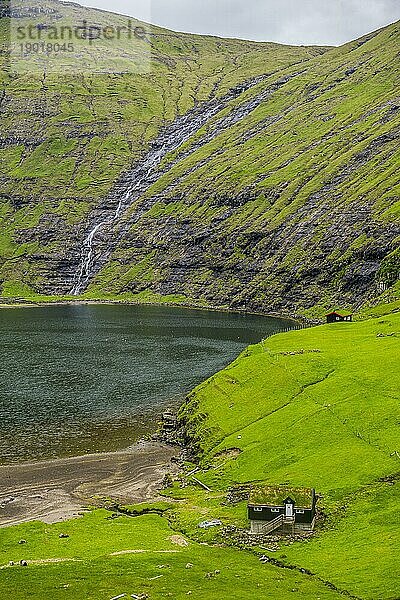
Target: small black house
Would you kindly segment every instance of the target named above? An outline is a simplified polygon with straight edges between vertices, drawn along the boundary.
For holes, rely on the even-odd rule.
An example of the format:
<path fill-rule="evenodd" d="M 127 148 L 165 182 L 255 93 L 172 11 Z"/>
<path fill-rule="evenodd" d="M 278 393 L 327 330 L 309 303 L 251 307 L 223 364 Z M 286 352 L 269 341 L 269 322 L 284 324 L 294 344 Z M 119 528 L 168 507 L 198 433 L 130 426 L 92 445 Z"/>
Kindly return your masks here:
<path fill-rule="evenodd" d="M 336 310 L 331 312 L 326 315 L 326 322 L 328 323 L 343 322 L 351 322 L 352 320 L 352 313 L 348 311 L 341 311 L 343 310 L 336 311 Z"/>
<path fill-rule="evenodd" d="M 279 531 L 283 533 L 293 533 L 314 530 L 317 498 L 314 489 L 308 488 L 298 488 L 279 486 L 268 486 L 266 487 L 254 487 L 251 492 L 248 507 L 248 516 L 251 526 L 250 533 L 267 535 L 273 532 Z"/>

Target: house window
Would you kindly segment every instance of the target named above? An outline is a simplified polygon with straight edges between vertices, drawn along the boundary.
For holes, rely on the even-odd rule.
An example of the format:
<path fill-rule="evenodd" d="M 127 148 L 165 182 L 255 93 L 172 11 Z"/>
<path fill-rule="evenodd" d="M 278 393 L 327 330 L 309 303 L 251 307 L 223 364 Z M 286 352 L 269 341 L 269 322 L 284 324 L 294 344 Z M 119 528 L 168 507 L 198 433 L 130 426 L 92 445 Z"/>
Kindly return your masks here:
<path fill-rule="evenodd" d="M 280 510 L 276 508 L 272 508 L 271 511 L 273 513 L 279 513 L 280 511 Z"/>
<path fill-rule="evenodd" d="M 254 511 L 257 512 L 262 512 L 263 510 L 263 508 L 259 507 L 254 507 Z"/>
<path fill-rule="evenodd" d="M 340 318 L 338 317 L 336 317 L 336 321 L 339 321 Z"/>
<path fill-rule="evenodd" d="M 304 514 L 304 510 L 296 509 L 296 514 Z"/>

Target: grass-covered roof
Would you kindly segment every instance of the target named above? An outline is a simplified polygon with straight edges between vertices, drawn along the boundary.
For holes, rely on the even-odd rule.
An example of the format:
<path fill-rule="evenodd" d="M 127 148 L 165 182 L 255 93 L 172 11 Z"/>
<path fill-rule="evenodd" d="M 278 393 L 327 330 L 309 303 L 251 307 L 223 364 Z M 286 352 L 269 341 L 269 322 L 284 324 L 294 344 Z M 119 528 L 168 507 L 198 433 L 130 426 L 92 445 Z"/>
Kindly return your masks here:
<path fill-rule="evenodd" d="M 337 314 L 344 317 L 345 316 L 349 316 L 353 314 L 351 311 L 347 310 L 337 309 L 332 310 L 326 314 Z"/>
<path fill-rule="evenodd" d="M 295 501 L 295 506 L 307 508 L 312 506 L 312 501 L 313 493 L 311 488 L 304 488 L 281 486 L 258 486 L 252 488 L 250 495 L 250 504 L 259 505 L 264 505 L 283 506 L 284 500 L 290 497 Z"/>

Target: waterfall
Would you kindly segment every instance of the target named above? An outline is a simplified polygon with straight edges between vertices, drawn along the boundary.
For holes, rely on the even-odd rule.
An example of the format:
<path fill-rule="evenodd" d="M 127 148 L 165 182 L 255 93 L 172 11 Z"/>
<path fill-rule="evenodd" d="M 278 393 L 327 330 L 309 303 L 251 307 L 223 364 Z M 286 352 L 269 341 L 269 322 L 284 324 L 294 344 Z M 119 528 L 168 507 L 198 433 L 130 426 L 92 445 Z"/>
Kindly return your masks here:
<path fill-rule="evenodd" d="M 150 166 L 143 176 L 136 181 L 135 185 L 131 188 L 120 198 L 114 214 L 94 226 L 84 241 L 81 262 L 76 280 L 72 289 L 69 295 L 78 296 L 84 290 L 91 276 L 91 268 L 94 251 L 94 240 L 98 232 L 102 229 L 108 228 L 118 221 L 125 209 L 129 207 L 131 197 L 132 193 L 138 190 L 143 181 L 148 178 L 155 166 L 163 159 L 163 148 L 156 152 L 154 156 L 149 159 L 145 162 L 146 168 L 150 163 Z"/>
<path fill-rule="evenodd" d="M 112 199 L 120 197 L 115 211 L 99 223 L 93 225 L 83 242 L 81 261 L 74 279 L 74 283 L 70 294 L 77 296 L 85 289 L 91 278 L 109 258 L 115 246 L 116 235 L 110 238 L 106 254 L 95 261 L 94 245 L 98 233 L 102 230 L 109 235 L 119 225 L 119 235 L 127 232 L 131 223 L 127 222 L 122 225 L 122 218 L 134 201 L 139 199 L 161 176 L 176 164 L 219 135 L 223 131 L 237 123 L 252 112 L 278 89 L 300 73 L 296 73 L 282 78 L 243 102 L 233 105 L 229 113 L 218 118 L 218 114 L 245 92 L 261 83 L 268 76 L 259 76 L 238 87 L 231 89 L 224 97 L 212 99 L 195 107 L 185 115 L 177 117 L 174 122 L 165 128 L 152 143 L 149 151 L 133 169 L 123 174 L 112 195 Z M 205 125 L 209 125 L 199 140 L 195 140 L 191 146 L 182 150 L 178 157 L 173 157 L 164 170 L 158 168 L 163 159 L 170 153 L 176 151 L 202 129 Z M 146 212 L 144 206 L 142 212 L 138 211 L 136 221 Z M 109 210 L 110 197 L 104 210 Z"/>

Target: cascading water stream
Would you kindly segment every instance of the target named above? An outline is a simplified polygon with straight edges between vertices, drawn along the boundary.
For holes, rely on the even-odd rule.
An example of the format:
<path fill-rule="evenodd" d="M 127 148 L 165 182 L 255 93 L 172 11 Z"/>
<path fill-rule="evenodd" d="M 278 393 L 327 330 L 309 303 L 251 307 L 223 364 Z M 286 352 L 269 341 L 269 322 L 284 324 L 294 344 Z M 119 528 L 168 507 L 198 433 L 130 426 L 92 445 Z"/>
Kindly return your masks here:
<path fill-rule="evenodd" d="M 218 134 L 237 123 L 249 114 L 278 89 L 300 73 L 295 73 L 279 80 L 249 99 L 232 107 L 232 111 L 214 121 L 210 121 L 215 117 L 240 95 L 262 82 L 268 76 L 259 76 L 237 88 L 233 88 L 223 98 L 214 98 L 208 102 L 197 106 L 188 113 L 179 117 L 169 126 L 162 130 L 145 157 L 129 172 L 123 175 L 114 192 L 108 200 L 108 204 L 120 195 L 117 207 L 112 214 L 93 226 L 84 241 L 80 265 L 77 271 L 70 294 L 76 296 L 82 293 L 93 275 L 97 272 L 110 256 L 114 247 L 113 240 L 118 239 L 117 235 L 109 239 L 107 248 L 100 257 L 95 257 L 94 244 L 96 237 L 100 230 L 117 232 L 121 235 L 128 230 L 129 221 L 121 222 L 124 214 L 163 174 L 178 162 L 215 138 Z M 181 152 L 178 157 L 173 157 L 164 170 L 157 168 L 167 155 L 177 150 L 208 124 L 207 130 L 202 133 L 201 140 Z M 136 221 L 142 214 L 139 210 L 136 216 Z"/>
<path fill-rule="evenodd" d="M 129 195 L 129 192 L 125 197 L 120 200 L 114 216 L 111 218 L 97 224 L 90 232 L 84 242 L 81 263 L 76 283 L 70 293 L 75 296 L 79 295 L 85 284 L 88 280 L 90 276 L 90 270 L 93 254 L 93 241 L 98 231 L 106 225 L 110 224 L 120 216 L 123 203 L 123 201 L 127 199 Z"/>
<path fill-rule="evenodd" d="M 143 180 L 147 178 L 155 167 L 163 159 L 163 146 L 152 158 L 150 166 L 143 177 L 139 179 L 136 183 L 119 201 L 116 209 L 114 215 L 95 225 L 87 237 L 84 242 L 80 268 L 78 274 L 76 282 L 70 293 L 72 296 L 78 296 L 85 287 L 90 278 L 91 272 L 91 265 L 94 251 L 93 244 L 95 237 L 99 230 L 107 226 L 112 226 L 114 222 L 118 221 L 124 209 L 129 205 L 129 201 L 132 193 L 139 188 Z"/>
<path fill-rule="evenodd" d="M 161 162 L 168 152 L 173 151 L 190 139 L 191 136 L 208 120 L 218 111 L 216 107 L 212 107 L 201 116 L 199 124 L 195 122 L 186 119 L 186 127 L 182 128 L 181 135 L 171 138 L 157 150 L 150 151 L 147 159 L 134 170 L 137 171 L 137 178 L 134 185 L 130 187 L 123 197 L 119 201 L 118 205 L 114 214 L 93 227 L 84 241 L 80 267 L 73 287 L 70 294 L 77 297 L 85 288 L 91 276 L 91 268 L 94 251 L 93 244 L 97 233 L 103 228 L 110 227 L 117 222 L 121 215 L 130 205 L 130 201 L 134 192 L 138 190 L 143 183 L 148 180 L 151 174 L 154 170 Z"/>

